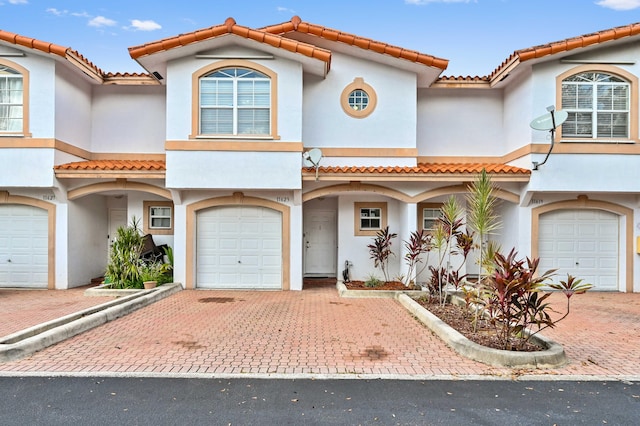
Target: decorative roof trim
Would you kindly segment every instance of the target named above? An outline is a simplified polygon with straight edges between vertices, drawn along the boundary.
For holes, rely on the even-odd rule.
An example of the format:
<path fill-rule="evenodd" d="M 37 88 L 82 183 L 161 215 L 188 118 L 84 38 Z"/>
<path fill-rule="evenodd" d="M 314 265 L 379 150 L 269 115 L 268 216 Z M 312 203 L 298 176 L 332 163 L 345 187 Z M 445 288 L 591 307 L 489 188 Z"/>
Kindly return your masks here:
<path fill-rule="evenodd" d="M 486 163 L 421 163 L 414 167 L 404 167 L 400 166 L 390 167 L 381 166 L 377 167 L 371 166 L 354 167 L 346 166 L 342 167 L 336 166 L 317 168 L 322 180 L 335 180 L 354 179 L 363 180 L 374 179 L 397 180 L 417 179 L 422 181 L 426 178 L 430 180 L 447 180 L 464 178 L 473 179 L 484 169 L 489 174 L 501 180 L 520 181 L 529 181 L 531 170 L 504 164 Z M 303 179 L 308 180 L 315 177 L 315 168 L 306 167 L 302 169 Z"/>
<path fill-rule="evenodd" d="M 565 39 L 545 44 L 517 50 L 510 56 L 497 68 L 487 77 L 491 80 L 493 80 L 502 73 L 504 69 L 509 68 L 512 64 L 525 62 L 527 61 L 591 46 L 638 35 L 640 35 L 640 23 L 636 23 L 628 25 L 617 27 L 575 37 Z"/>
<path fill-rule="evenodd" d="M 94 80 L 100 83 L 104 83 L 106 78 L 111 80 L 108 84 L 139 84 L 141 80 L 154 79 L 148 74 L 110 73 L 106 73 L 77 51 L 70 48 L 13 33 L 8 31 L 0 30 L 0 41 L 7 42 L 19 46 L 30 48 L 44 53 L 58 56 L 65 59 L 72 65 L 79 69 L 84 73 Z M 113 80 L 114 75 L 120 78 L 117 81 Z"/>
<path fill-rule="evenodd" d="M 155 172 L 160 171 L 166 171 L 166 164 L 164 160 L 88 160 L 86 161 L 72 162 L 58 165 L 53 168 L 57 171 L 62 170 L 69 171 L 73 170 L 92 171 L 151 171 Z"/>
<path fill-rule="evenodd" d="M 141 45 L 128 48 L 130 56 L 134 59 L 179 47 L 229 34 L 231 34 L 279 48 L 325 62 L 330 65 L 331 57 L 331 52 L 327 50 L 305 43 L 296 41 L 274 34 L 261 30 L 252 29 L 248 27 L 237 25 L 235 20 L 231 17 L 226 19 L 224 24 L 219 25 Z"/>
<path fill-rule="evenodd" d="M 322 26 L 302 21 L 299 16 L 294 16 L 290 21 L 262 28 L 259 30 L 270 33 L 281 35 L 291 32 L 296 32 L 310 34 L 327 40 L 340 42 L 366 50 L 370 50 L 378 53 L 387 55 L 417 63 L 427 66 L 434 67 L 444 70 L 447 68 L 449 61 L 444 59 L 389 44 Z"/>

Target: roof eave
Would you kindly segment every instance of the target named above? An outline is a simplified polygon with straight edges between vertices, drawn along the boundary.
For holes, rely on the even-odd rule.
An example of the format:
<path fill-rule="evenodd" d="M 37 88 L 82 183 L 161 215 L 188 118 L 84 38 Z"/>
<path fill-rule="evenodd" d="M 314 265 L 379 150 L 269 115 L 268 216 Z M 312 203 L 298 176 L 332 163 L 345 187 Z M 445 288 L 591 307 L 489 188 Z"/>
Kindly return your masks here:
<path fill-rule="evenodd" d="M 320 169 L 318 176 L 318 181 L 350 181 L 354 180 L 361 181 L 383 181 L 387 182 L 391 181 L 414 182 L 472 182 L 477 179 L 477 174 L 473 173 L 371 173 L 324 173 Z M 530 182 L 530 174 L 510 174 L 488 173 L 492 180 L 498 182 Z M 316 177 L 315 172 L 309 172 L 303 171 L 302 176 L 302 181 L 315 181 Z"/>
<path fill-rule="evenodd" d="M 133 178 L 140 179 L 140 178 L 147 179 L 165 179 L 166 175 L 166 171 L 140 171 L 118 170 L 56 170 L 55 173 L 56 178 L 62 179 L 66 178 L 77 179 L 109 179 L 118 178 L 129 179 Z"/>

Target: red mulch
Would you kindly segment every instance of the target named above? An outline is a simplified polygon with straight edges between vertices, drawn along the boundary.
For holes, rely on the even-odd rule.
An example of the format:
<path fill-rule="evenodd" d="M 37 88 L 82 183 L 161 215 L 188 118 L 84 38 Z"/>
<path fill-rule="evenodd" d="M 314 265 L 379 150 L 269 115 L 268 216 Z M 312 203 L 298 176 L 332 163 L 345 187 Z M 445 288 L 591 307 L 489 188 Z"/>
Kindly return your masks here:
<path fill-rule="evenodd" d="M 395 290 L 400 291 L 411 290 L 407 287 L 401 282 L 397 281 L 392 281 L 381 283 L 380 285 L 373 287 L 369 287 L 365 285 L 364 281 L 351 281 L 344 283 L 348 290 L 370 290 L 374 291 L 377 290 Z"/>

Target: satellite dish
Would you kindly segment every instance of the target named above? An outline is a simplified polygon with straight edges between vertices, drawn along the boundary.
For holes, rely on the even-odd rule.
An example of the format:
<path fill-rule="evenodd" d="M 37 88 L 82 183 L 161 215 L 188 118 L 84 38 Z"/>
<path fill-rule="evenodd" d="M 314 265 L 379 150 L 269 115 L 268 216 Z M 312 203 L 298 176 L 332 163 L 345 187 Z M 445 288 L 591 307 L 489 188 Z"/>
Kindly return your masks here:
<path fill-rule="evenodd" d="M 552 105 L 546 108 L 549 113 L 538 117 L 531 121 L 530 126 L 532 129 L 542 131 L 549 131 L 551 135 L 551 142 L 549 150 L 546 155 L 544 161 L 541 163 L 534 161 L 533 164 L 533 170 L 538 170 L 539 166 L 545 164 L 554 146 L 555 133 L 555 129 L 564 123 L 568 117 L 568 112 L 561 110 L 556 111 L 554 106 Z"/>
<path fill-rule="evenodd" d="M 322 151 L 319 149 L 315 148 L 310 150 L 303 153 L 303 157 L 305 166 L 308 167 L 316 167 L 320 164 L 319 163 L 322 158 Z"/>
<path fill-rule="evenodd" d="M 554 111 L 548 114 L 545 114 L 532 120 L 530 124 L 530 127 L 535 130 L 545 131 L 549 131 L 554 129 L 561 125 L 566 121 L 568 117 L 568 112 L 561 110 L 557 110 L 559 111 Z"/>
<path fill-rule="evenodd" d="M 314 167 L 316 175 L 316 182 L 318 179 L 318 168 L 320 161 L 322 158 L 322 150 L 315 148 L 308 151 L 302 153 L 304 164 L 307 167 Z"/>

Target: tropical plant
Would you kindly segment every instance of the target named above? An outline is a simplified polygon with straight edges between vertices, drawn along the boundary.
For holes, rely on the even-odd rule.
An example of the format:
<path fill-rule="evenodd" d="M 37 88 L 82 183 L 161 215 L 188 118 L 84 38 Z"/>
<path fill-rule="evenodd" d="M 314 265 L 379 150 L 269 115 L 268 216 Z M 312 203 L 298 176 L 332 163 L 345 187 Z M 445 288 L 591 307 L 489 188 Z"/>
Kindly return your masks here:
<path fill-rule="evenodd" d="M 167 270 L 165 264 L 159 262 L 152 261 L 148 262 L 141 261 L 140 268 L 140 278 L 142 282 L 153 281 L 160 282 Z"/>
<path fill-rule="evenodd" d="M 406 277 L 404 282 L 405 286 L 409 287 L 409 282 L 416 276 L 418 276 L 427 265 L 428 261 L 428 255 L 432 248 L 432 237 L 426 230 L 419 230 L 411 233 L 408 241 L 404 241 L 404 246 L 406 250 L 405 258 L 408 268 Z M 423 263 L 422 255 L 426 253 L 427 255 L 424 266 L 419 270 L 417 268 L 419 263 Z"/>
<path fill-rule="evenodd" d="M 113 288 L 137 288 L 141 287 L 140 266 L 139 258 L 144 245 L 144 240 L 139 225 L 139 220 L 133 217 L 130 225 L 119 227 L 116 232 L 116 237 L 111 247 L 110 255 L 105 274 L 106 278 Z"/>
<path fill-rule="evenodd" d="M 468 210 L 466 222 L 468 227 L 477 233 L 480 257 L 479 262 L 479 280 L 482 281 L 483 273 L 483 267 L 485 266 L 484 257 L 485 252 L 483 246 L 485 237 L 494 232 L 501 227 L 501 222 L 495 211 L 497 204 L 497 199 L 495 196 L 495 186 L 484 168 L 475 180 L 471 183 L 467 197 L 467 202 Z"/>
<path fill-rule="evenodd" d="M 495 268 L 486 280 L 484 299 L 484 308 L 496 326 L 497 335 L 505 349 L 521 348 L 531 337 L 544 329 L 553 327 L 567 316 L 570 310 L 569 302 L 572 295 L 584 293 L 593 286 L 568 274 L 566 281 L 562 281 L 558 284 L 548 283 L 556 270 L 549 270 L 540 275 L 536 274 L 540 259 L 517 259 L 517 252 L 513 248 L 510 253 L 505 256 L 500 253 L 495 253 Z M 554 320 L 549 313 L 554 312 L 547 300 L 552 293 L 542 291 L 545 286 L 561 291 L 567 296 L 567 310 L 563 316 Z M 530 327 L 536 327 L 536 332 L 530 332 Z"/>
<path fill-rule="evenodd" d="M 374 265 L 376 268 L 380 268 L 383 274 L 385 282 L 389 282 L 388 271 L 388 261 L 390 256 L 395 256 L 391 248 L 393 239 L 397 237 L 397 233 L 390 233 L 387 226 L 383 229 L 378 231 L 373 243 L 367 246 L 370 254 L 370 258 L 374 260 Z"/>

